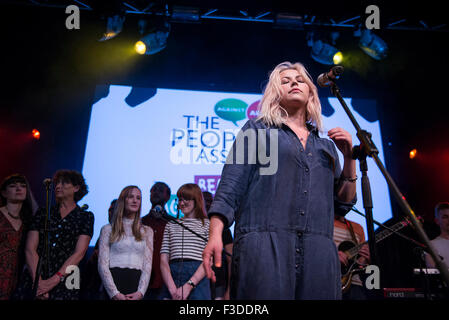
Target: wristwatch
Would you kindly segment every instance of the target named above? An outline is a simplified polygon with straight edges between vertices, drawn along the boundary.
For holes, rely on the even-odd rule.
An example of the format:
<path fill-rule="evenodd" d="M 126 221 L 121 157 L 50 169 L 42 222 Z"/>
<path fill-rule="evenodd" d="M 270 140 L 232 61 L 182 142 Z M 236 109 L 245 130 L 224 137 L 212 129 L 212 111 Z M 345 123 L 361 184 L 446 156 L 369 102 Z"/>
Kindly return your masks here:
<path fill-rule="evenodd" d="M 196 288 L 196 286 L 192 280 L 190 278 L 187 283 L 193 287 L 191 288 Z"/>

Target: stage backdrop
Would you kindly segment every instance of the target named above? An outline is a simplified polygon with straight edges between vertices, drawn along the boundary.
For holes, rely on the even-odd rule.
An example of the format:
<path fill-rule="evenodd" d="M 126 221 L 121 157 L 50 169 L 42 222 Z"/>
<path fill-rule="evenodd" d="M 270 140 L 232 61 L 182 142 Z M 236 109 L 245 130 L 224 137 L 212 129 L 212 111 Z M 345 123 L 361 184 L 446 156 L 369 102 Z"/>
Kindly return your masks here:
<path fill-rule="evenodd" d="M 203 191 L 209 191 L 214 194 L 218 185 L 223 165 L 237 133 L 247 120 L 257 116 L 257 104 L 262 95 L 230 92 L 219 92 L 147 88 L 112 85 L 98 87 L 95 101 L 92 106 L 85 156 L 83 166 L 83 173 L 89 188 L 89 193 L 80 204 L 87 203 L 95 215 L 95 227 L 93 241 L 98 238 L 101 227 L 107 223 L 107 212 L 110 202 L 119 196 L 120 191 L 127 185 L 137 185 L 142 191 L 142 216 L 148 213 L 151 206 L 149 199 L 149 190 L 155 182 L 162 181 L 168 184 L 173 192 L 166 209 L 173 217 L 178 214 L 176 207 L 176 191 L 184 183 L 193 182 L 198 184 Z M 379 121 L 376 116 L 376 100 L 360 100 L 354 101 L 349 97 L 344 99 L 361 126 L 373 134 L 372 138 L 379 150 L 380 160 L 384 159 Z M 369 158 L 368 163 L 374 206 L 374 219 L 382 223 L 392 217 L 388 187 L 373 160 Z M 330 129 L 338 126 L 347 129 L 352 135 L 354 145 L 359 143 L 355 130 L 336 98 L 322 97 L 324 131 L 323 138 Z M 347 217 L 358 222 L 366 229 L 365 219 L 351 211 Z M 355 207 L 363 212 L 360 178 L 357 185 L 358 202 Z M 367 120 L 357 111 L 363 110 Z M 339 152 L 341 165 L 344 157 Z M 362 176 L 357 165 L 357 176 Z"/>

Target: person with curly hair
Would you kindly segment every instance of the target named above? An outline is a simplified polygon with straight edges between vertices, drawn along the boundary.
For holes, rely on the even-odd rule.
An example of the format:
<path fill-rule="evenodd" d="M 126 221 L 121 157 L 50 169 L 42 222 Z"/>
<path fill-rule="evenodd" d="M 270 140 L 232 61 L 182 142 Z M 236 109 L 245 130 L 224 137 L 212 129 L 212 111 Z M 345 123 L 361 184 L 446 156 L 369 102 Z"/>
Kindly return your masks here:
<path fill-rule="evenodd" d="M 79 300 L 80 289 L 75 287 L 67 286 L 65 281 L 71 270 L 80 263 L 86 252 L 93 234 L 94 216 L 92 212 L 85 211 L 76 204 L 89 192 L 82 173 L 72 170 L 58 170 L 53 177 L 53 183 L 56 205 L 51 207 L 48 222 L 48 260 L 43 262 L 41 275 L 38 280 L 36 299 L 65 300 Z M 39 258 L 44 254 L 45 248 L 44 230 L 46 213 L 44 209 L 40 209 L 33 219 L 27 239 L 26 248 L 26 264 L 28 272 L 24 272 L 24 278 L 18 294 L 22 298 L 34 298 L 32 290 Z"/>

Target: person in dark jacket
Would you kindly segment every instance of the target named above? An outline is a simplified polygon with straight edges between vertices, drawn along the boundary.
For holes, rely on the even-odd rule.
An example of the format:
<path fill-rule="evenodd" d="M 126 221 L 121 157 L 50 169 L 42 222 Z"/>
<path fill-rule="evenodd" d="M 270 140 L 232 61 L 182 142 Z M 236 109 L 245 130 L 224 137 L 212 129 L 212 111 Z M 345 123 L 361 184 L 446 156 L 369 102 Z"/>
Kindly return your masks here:
<path fill-rule="evenodd" d="M 259 117 L 248 121 L 237 136 L 223 169 L 222 176 L 209 213 L 210 221 L 210 238 L 203 252 L 203 261 L 207 276 L 214 282 L 215 278 L 211 266 L 220 266 L 223 245 L 222 240 L 222 230 L 235 222 L 230 299 L 249 299 L 254 300 L 269 299 L 296 300 L 305 299 L 341 299 L 340 266 L 337 250 L 333 240 L 333 228 L 334 212 L 347 212 L 356 203 L 356 164 L 352 157 L 352 139 L 350 134 L 342 128 L 333 128 L 326 133 L 329 139 L 320 137 L 323 132 L 321 117 L 321 107 L 316 87 L 302 64 L 285 62 L 278 65 L 272 72 L 259 106 Z M 337 147 L 343 155 L 344 163 L 341 169 Z"/>

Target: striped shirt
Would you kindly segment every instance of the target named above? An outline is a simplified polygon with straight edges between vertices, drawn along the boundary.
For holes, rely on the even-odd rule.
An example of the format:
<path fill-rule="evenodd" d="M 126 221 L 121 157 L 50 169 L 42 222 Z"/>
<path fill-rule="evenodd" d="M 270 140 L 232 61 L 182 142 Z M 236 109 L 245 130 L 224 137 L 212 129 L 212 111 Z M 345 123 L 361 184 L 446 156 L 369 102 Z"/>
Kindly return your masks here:
<path fill-rule="evenodd" d="M 169 260 L 178 259 L 190 259 L 200 261 L 202 261 L 202 253 L 207 243 L 207 242 L 197 236 L 188 230 L 177 224 L 169 222 L 165 228 L 160 254 L 164 253 L 169 255 Z M 208 239 L 209 235 L 209 219 L 204 219 L 204 227 L 200 219 L 192 218 L 184 218 L 178 222 L 180 222 L 193 231 L 205 238 Z"/>

